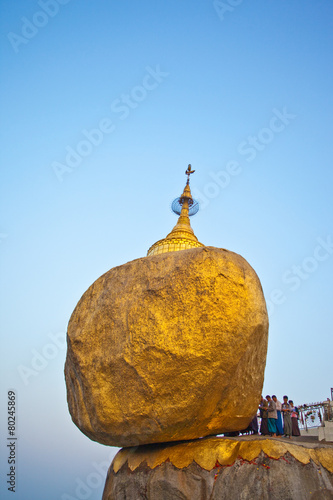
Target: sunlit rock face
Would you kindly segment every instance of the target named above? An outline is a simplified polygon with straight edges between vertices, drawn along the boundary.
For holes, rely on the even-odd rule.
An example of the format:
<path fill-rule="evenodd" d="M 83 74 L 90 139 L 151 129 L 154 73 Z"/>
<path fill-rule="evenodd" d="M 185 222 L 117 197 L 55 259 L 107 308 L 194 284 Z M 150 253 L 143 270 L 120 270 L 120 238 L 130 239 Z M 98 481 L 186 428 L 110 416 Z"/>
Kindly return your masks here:
<path fill-rule="evenodd" d="M 333 446 L 315 444 L 304 447 L 298 442 L 292 443 L 288 440 L 279 439 L 249 438 L 228 439 L 216 437 L 196 440 L 188 442 L 151 445 L 123 449 L 118 452 L 109 468 L 102 500 L 122 500 L 126 499 L 145 500 L 167 499 L 190 500 L 196 499 L 205 500 L 255 499 L 268 500 L 328 500 L 333 498 Z"/>
<path fill-rule="evenodd" d="M 209 435 L 246 428 L 256 411 L 262 388 L 267 349 L 268 321 L 266 306 L 260 282 L 254 270 L 241 256 L 223 249 L 202 247 L 138 259 L 110 270 L 98 279 L 84 294 L 73 312 L 68 328 L 68 348 L 65 369 L 69 410 L 76 425 L 91 439 L 104 444 L 122 447 L 151 443 L 193 439 Z"/>

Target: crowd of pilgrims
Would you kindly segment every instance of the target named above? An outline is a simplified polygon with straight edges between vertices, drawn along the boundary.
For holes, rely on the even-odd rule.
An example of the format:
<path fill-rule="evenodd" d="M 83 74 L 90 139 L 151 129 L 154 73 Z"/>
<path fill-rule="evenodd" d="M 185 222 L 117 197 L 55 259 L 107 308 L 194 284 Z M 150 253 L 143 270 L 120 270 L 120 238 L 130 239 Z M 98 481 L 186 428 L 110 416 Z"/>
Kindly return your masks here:
<path fill-rule="evenodd" d="M 283 403 L 280 402 L 274 394 L 271 398 L 268 394 L 265 400 L 262 396 L 259 408 L 259 412 L 261 419 L 260 434 L 274 436 L 284 436 L 291 439 L 292 436 L 300 436 L 300 432 L 298 424 L 298 410 L 294 405 L 292 400 L 288 400 L 288 396 L 283 396 Z"/>
<path fill-rule="evenodd" d="M 247 429 L 239 432 L 227 433 L 223 434 L 226 436 L 235 436 L 241 434 L 255 434 L 266 435 L 274 437 L 279 436 L 283 436 L 290 439 L 294 436 L 300 436 L 300 432 L 298 422 L 299 414 L 298 410 L 294 405 L 292 400 L 288 400 L 288 396 L 283 396 L 283 403 L 280 402 L 275 395 L 270 396 L 268 395 L 264 399 L 262 395 L 259 407 L 259 414 L 254 417 Z M 258 417 L 260 418 L 260 429 L 258 425 Z"/>

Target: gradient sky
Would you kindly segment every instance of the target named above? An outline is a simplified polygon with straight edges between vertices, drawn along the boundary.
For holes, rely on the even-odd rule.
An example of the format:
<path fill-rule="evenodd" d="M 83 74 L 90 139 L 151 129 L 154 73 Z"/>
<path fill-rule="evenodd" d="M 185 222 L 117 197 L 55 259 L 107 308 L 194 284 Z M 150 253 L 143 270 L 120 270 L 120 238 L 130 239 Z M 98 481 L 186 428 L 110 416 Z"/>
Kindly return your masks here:
<path fill-rule="evenodd" d="M 226 248 L 242 255 L 259 274 L 269 308 L 270 320 L 269 346 L 263 393 L 287 394 L 298 404 L 327 399 L 333 384 L 332 351 L 333 258 L 332 197 L 332 91 L 333 5 L 330 0 L 277 2 L 270 0 L 228 0 L 224 2 L 179 0 L 135 1 L 1 0 L 2 117 L 0 250 L 1 254 L 1 400 L 6 422 L 6 392 L 13 387 L 17 392 L 18 438 L 17 500 L 47 500 L 100 499 L 104 482 L 103 471 L 117 450 L 90 441 L 72 424 L 67 408 L 63 369 L 65 357 L 64 337 L 69 318 L 78 300 L 91 283 L 109 269 L 145 255 L 149 246 L 166 235 L 177 221 L 169 205 L 183 190 L 188 162 L 197 171 L 191 178 L 192 191 L 202 204 L 191 224 L 199 240 L 207 245 Z M 1 472 L 8 472 L 5 431 L 1 433 Z M 13 498 L 2 481 L 1 499 Z"/>

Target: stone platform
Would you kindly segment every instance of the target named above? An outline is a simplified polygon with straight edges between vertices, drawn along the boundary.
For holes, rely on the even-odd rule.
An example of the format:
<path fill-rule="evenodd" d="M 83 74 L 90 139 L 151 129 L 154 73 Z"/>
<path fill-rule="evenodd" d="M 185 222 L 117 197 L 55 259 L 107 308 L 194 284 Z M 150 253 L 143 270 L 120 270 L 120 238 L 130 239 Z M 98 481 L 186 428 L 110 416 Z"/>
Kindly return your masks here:
<path fill-rule="evenodd" d="M 270 438 L 258 436 L 244 436 L 237 438 L 211 437 L 190 441 L 141 446 L 121 449 L 113 460 L 108 473 L 102 500 L 258 500 L 321 500 L 333 499 L 333 443 L 322 444 L 309 439 L 299 438 L 292 440 L 281 438 Z"/>

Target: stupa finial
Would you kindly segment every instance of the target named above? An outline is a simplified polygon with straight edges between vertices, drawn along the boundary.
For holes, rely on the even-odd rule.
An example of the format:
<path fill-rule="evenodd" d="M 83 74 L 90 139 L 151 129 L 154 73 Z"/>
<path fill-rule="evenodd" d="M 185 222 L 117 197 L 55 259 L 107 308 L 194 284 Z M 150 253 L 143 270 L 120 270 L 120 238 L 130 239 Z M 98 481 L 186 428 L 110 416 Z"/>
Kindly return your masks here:
<path fill-rule="evenodd" d="M 177 223 L 165 239 L 157 241 L 155 244 L 150 247 L 147 253 L 147 256 L 174 251 L 184 250 L 189 248 L 205 246 L 199 242 L 192 229 L 189 218 L 197 213 L 199 209 L 199 205 L 197 201 L 192 198 L 192 196 L 189 184 L 190 175 L 195 172 L 189 164 L 185 173 L 187 176 L 187 181 L 185 187 L 181 196 L 173 201 L 171 207 L 173 212 L 180 216 Z"/>
<path fill-rule="evenodd" d="M 187 182 L 188 185 L 189 183 L 190 175 L 194 173 L 195 171 L 196 170 L 192 170 L 191 165 L 192 164 L 189 164 L 187 170 L 186 169 L 185 173 L 188 177 Z"/>

